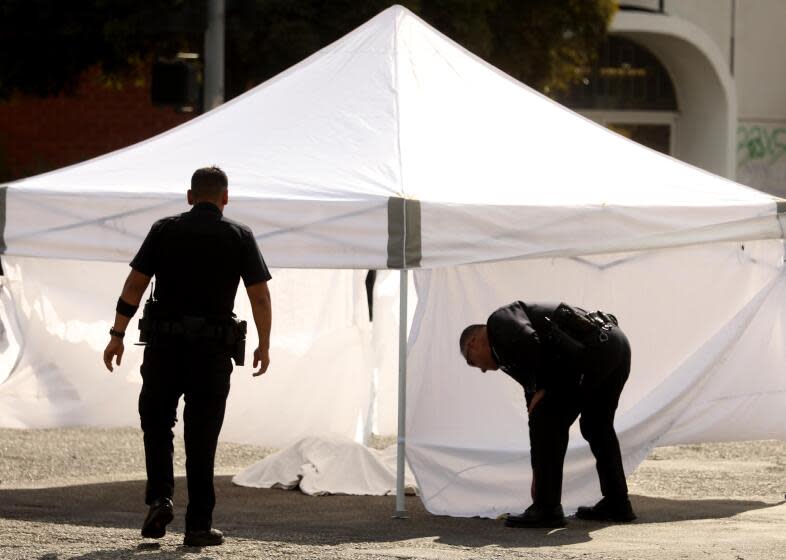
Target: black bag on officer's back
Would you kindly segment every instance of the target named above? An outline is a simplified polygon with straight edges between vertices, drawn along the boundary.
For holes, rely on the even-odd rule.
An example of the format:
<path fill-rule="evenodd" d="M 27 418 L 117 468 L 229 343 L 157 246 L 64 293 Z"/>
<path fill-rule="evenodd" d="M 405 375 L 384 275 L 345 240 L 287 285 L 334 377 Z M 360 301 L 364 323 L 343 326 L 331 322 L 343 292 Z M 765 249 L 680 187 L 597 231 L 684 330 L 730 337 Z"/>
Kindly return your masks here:
<path fill-rule="evenodd" d="M 564 303 L 561 303 L 555 310 L 552 315 L 552 321 L 560 328 L 566 331 L 576 338 L 581 339 L 592 336 L 597 330 L 597 328 L 589 317 L 587 312 L 580 308 L 573 307 Z"/>
<path fill-rule="evenodd" d="M 590 313 L 580 308 L 561 303 L 547 320 L 550 326 L 549 339 L 559 352 L 569 358 L 577 357 L 588 347 L 604 342 L 608 339 L 608 331 L 612 325 L 617 325 L 616 317 L 598 311 Z"/>

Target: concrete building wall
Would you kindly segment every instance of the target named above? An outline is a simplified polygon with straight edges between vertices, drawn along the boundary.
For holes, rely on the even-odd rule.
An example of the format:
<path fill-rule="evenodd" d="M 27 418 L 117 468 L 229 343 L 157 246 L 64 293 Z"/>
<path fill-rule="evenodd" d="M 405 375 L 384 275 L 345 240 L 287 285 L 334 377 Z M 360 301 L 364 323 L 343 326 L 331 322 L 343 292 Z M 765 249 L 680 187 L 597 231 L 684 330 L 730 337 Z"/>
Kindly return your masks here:
<path fill-rule="evenodd" d="M 736 40 L 734 74 L 738 89 L 739 117 L 740 121 L 786 120 L 786 0 L 737 0 L 736 21 Z"/>
<path fill-rule="evenodd" d="M 665 14 L 677 16 L 700 27 L 717 45 L 724 57 L 728 62 L 730 51 L 730 32 L 732 24 L 732 4 L 735 0 L 620 0 L 621 6 L 639 7 L 647 10 L 656 11 L 662 6 Z"/>
<path fill-rule="evenodd" d="M 782 0 L 737 0 L 735 35 L 735 54 L 734 75 L 737 86 L 739 109 L 737 137 L 737 179 L 741 182 L 776 195 L 786 198 L 786 32 L 786 3 Z"/>
<path fill-rule="evenodd" d="M 621 10 L 612 23 L 611 32 L 628 38 L 652 52 L 668 71 L 677 94 L 678 118 L 674 143 L 674 154 L 677 158 L 722 176 L 733 178 L 736 173 L 734 161 L 737 104 L 735 87 L 725 60 L 715 41 L 699 27 L 683 18 L 666 14 Z"/>
<path fill-rule="evenodd" d="M 733 18 L 732 9 L 733 0 L 665 0 L 665 12 L 684 19 L 701 28 L 712 40 L 718 48 L 728 65 L 730 61 L 732 22 Z"/>

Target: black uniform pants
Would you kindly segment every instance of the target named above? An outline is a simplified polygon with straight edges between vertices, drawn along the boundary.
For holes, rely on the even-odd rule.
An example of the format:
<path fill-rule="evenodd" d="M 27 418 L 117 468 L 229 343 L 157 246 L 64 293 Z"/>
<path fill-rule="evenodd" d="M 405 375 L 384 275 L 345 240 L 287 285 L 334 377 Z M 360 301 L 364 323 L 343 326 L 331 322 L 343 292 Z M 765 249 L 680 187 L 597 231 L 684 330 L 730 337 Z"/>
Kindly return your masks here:
<path fill-rule="evenodd" d="M 189 501 L 186 514 L 186 530 L 202 530 L 211 528 L 215 496 L 213 482 L 215 452 L 224 417 L 226 399 L 229 392 L 232 363 L 228 351 L 208 344 L 183 344 L 150 345 L 146 347 L 141 369 L 143 384 L 139 399 L 139 410 L 144 439 L 147 479 L 145 500 L 148 505 L 158 498 L 172 498 L 174 491 L 173 458 L 173 428 L 175 424 L 179 398 L 183 394 L 185 403 L 183 412 L 187 483 Z"/>
<path fill-rule="evenodd" d="M 613 423 L 621 392 L 629 376 L 631 356 L 630 346 L 624 334 L 617 326 L 610 331 L 608 340 L 586 351 L 580 363 L 581 383 L 571 381 L 549 389 L 529 417 L 529 428 L 533 477 L 533 501 L 546 509 L 561 503 L 563 464 L 568 444 L 570 427 L 580 415 L 581 434 L 589 444 L 595 459 L 602 495 L 611 500 L 627 499 L 628 493 L 619 444 Z"/>

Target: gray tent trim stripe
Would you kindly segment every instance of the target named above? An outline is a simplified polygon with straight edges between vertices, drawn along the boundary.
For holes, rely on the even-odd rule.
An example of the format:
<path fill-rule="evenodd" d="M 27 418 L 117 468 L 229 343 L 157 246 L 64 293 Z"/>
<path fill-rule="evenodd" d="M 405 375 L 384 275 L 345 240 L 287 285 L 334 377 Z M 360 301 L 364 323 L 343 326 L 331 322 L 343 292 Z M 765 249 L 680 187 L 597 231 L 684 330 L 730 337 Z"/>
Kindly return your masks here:
<path fill-rule="evenodd" d="M 421 210 L 420 201 L 394 197 L 390 197 L 388 201 L 388 226 L 387 269 L 407 269 L 420 267 L 421 259 Z"/>

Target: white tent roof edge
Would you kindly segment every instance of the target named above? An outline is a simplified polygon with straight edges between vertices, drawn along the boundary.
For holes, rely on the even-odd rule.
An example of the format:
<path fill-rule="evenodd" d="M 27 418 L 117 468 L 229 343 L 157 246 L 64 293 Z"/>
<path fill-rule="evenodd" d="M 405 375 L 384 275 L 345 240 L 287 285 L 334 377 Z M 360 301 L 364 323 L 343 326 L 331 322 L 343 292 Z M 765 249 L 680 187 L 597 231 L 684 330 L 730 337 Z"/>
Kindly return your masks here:
<path fill-rule="evenodd" d="M 570 257 L 672 248 L 712 243 L 786 238 L 786 201 L 773 199 L 772 213 L 756 217 L 708 225 L 700 227 L 604 241 L 572 247 L 566 246 L 550 250 L 509 254 L 502 258 L 479 259 L 464 263 L 450 263 L 446 265 L 544 258 Z M 386 203 L 387 211 L 387 255 L 386 268 L 392 270 L 421 268 L 422 246 L 421 202 L 415 199 L 389 196 Z M 7 195 L 12 186 L 1 186 L 0 191 L 0 255 L 45 258 L 66 258 L 89 261 L 113 261 L 122 262 L 128 259 L 123 255 L 111 258 L 89 256 L 57 255 L 27 251 L 9 250 L 5 232 L 7 217 Z M 175 203 L 179 203 L 178 197 L 151 195 L 143 198 Z M 77 228 L 89 222 L 77 222 L 61 228 L 42 228 L 40 232 Z M 274 231 L 256 236 L 262 240 L 286 231 Z M 316 268 L 311 266 L 291 266 L 290 268 Z M 349 266 L 348 268 L 366 268 L 363 266 Z M 298 228 L 287 228 L 287 233 Z"/>
<path fill-rule="evenodd" d="M 182 209 L 184 182 L 190 172 L 208 159 L 228 168 L 233 202 L 227 212 L 253 228 L 271 266 L 291 268 L 430 268 L 482 262 L 634 251 L 722 241 L 784 237 L 778 214 L 783 201 L 644 148 L 578 116 L 461 47 L 403 7 L 393 6 L 308 58 L 218 108 L 142 142 L 81 163 L 2 185 L 0 251 L 8 255 L 90 260 L 129 261 L 153 220 Z M 558 140 L 569 155 L 569 162 L 545 148 Z"/>

